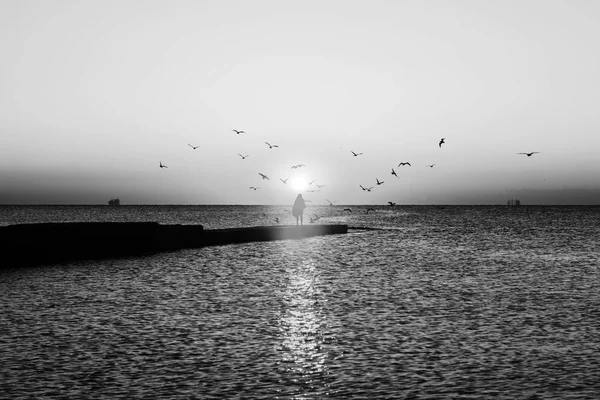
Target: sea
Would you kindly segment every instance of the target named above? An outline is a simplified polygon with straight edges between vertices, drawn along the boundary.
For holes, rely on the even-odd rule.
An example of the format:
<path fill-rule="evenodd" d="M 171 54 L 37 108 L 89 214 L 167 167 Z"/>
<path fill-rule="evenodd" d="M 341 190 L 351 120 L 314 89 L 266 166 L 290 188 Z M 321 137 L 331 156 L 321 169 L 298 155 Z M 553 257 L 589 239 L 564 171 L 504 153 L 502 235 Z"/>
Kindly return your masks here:
<path fill-rule="evenodd" d="M 305 211 L 304 224 L 348 224 L 348 234 L 188 249 L 126 258 L 83 261 L 14 269 L 5 258 L 0 273 L 0 399 L 235 399 L 600 399 L 600 206 L 321 206 L 311 205 Z M 83 221 L 154 221 L 164 224 L 201 224 L 207 229 L 296 224 L 287 206 L 162 206 L 0 206 L 0 224 Z"/>

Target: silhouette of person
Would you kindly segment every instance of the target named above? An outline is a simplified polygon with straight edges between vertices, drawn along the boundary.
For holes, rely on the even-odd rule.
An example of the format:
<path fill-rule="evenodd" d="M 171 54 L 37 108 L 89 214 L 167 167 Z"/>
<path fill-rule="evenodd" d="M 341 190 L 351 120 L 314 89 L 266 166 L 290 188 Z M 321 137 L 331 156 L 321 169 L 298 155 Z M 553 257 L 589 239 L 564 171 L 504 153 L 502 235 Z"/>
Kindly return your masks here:
<path fill-rule="evenodd" d="M 292 214 L 296 219 L 297 226 L 298 225 L 299 220 L 301 225 L 303 225 L 303 212 L 306 207 L 306 206 L 305 202 L 302 196 L 302 194 L 298 194 L 298 195 L 295 200 L 292 210 Z"/>

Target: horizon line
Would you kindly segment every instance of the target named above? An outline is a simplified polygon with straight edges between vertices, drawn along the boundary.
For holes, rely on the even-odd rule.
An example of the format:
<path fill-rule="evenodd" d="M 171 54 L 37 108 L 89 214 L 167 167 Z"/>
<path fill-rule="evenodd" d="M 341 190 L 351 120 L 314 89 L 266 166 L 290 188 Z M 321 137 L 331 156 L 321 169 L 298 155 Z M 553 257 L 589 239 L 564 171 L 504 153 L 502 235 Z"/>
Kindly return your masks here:
<path fill-rule="evenodd" d="M 275 207 L 282 206 L 286 207 L 290 204 L 254 204 L 232 203 L 199 203 L 195 204 L 187 203 L 135 203 L 115 205 L 111 205 L 104 203 L 8 203 L 4 204 L 0 204 L 0 206 L 92 206 L 104 206 L 112 208 L 117 208 L 125 206 L 264 206 Z M 337 204 L 333 205 L 325 204 L 308 204 L 307 206 L 315 205 L 318 206 L 335 207 L 352 206 L 356 207 L 366 206 L 400 207 L 398 206 L 445 206 L 449 207 L 472 206 L 486 206 L 493 207 L 500 206 L 514 208 L 532 206 L 575 206 L 579 207 L 584 206 L 600 206 L 600 203 L 594 204 L 543 204 L 539 203 L 535 204 L 529 204 L 511 205 L 504 203 L 491 204 L 479 203 L 466 203 L 462 204 L 448 203 L 430 203 L 426 204 L 406 203 L 392 205 L 381 203 L 373 203 L 365 204 Z"/>

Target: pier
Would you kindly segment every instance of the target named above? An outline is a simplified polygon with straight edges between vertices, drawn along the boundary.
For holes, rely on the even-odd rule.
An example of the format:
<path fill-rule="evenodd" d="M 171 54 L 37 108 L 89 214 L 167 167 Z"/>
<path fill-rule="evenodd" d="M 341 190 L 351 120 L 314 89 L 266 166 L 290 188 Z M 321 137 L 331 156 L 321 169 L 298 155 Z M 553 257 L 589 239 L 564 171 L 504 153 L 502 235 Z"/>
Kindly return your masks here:
<path fill-rule="evenodd" d="M 0 239 L 3 261 L 0 268 L 53 264 L 65 262 L 93 259 L 127 257 L 181 249 L 259 241 L 267 241 L 305 238 L 315 236 L 347 233 L 348 229 L 347 225 L 304 225 L 264 226 L 241 228 L 206 230 L 200 225 L 162 225 L 155 222 L 123 223 L 103 222 L 75 222 L 71 223 L 48 223 L 12 225 L 0 227 Z"/>

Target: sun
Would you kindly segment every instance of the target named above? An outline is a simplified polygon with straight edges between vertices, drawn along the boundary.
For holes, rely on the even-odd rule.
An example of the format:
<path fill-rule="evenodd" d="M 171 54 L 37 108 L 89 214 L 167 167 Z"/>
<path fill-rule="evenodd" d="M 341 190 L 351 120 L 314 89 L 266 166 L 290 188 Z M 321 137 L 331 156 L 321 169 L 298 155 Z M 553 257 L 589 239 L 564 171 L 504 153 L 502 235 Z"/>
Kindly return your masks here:
<path fill-rule="evenodd" d="M 298 192 L 302 192 L 306 190 L 308 186 L 308 183 L 306 179 L 302 176 L 296 176 L 291 178 L 290 179 L 290 186 L 294 191 Z"/>

